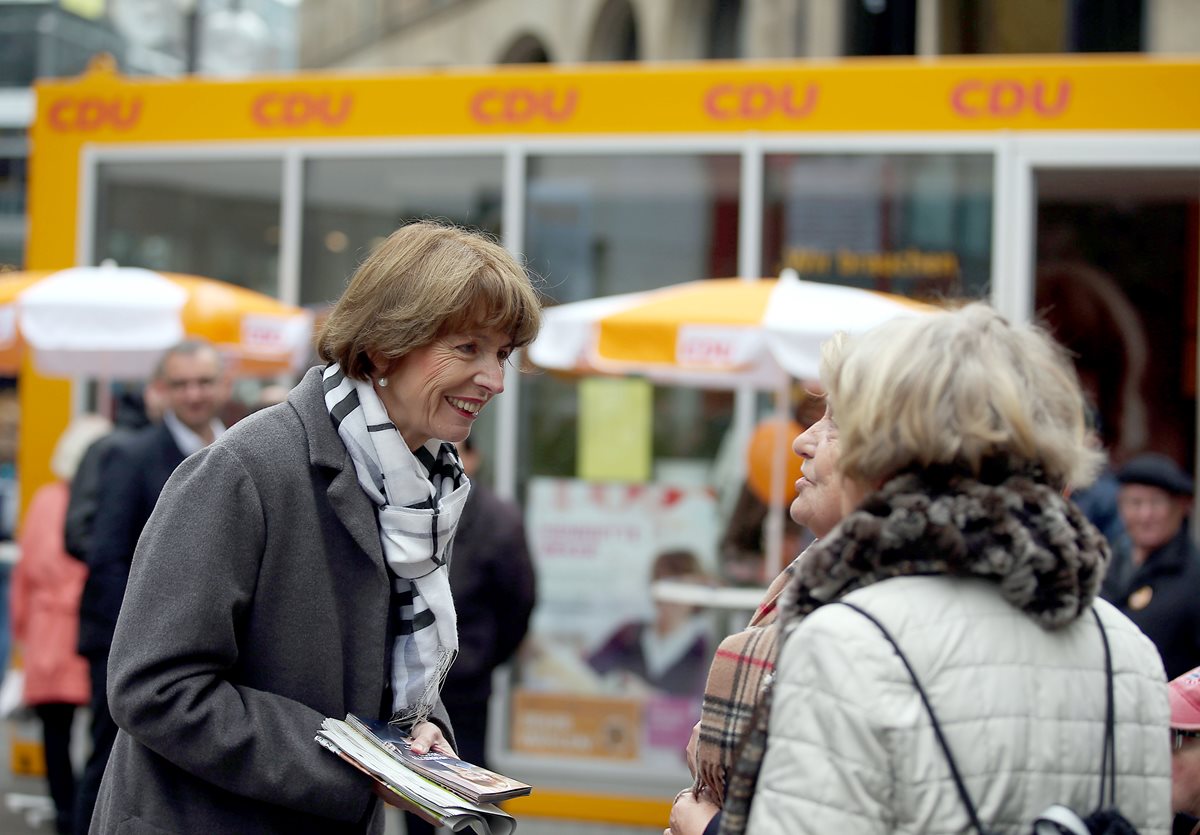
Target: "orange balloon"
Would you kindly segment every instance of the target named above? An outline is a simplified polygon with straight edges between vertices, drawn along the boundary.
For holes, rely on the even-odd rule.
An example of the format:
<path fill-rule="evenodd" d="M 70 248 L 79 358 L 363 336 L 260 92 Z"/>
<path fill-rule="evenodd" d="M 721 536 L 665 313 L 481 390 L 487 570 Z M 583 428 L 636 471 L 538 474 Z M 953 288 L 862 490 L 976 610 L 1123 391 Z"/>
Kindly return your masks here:
<path fill-rule="evenodd" d="M 795 495 L 794 483 L 801 477 L 801 459 L 792 450 L 792 441 L 804 430 L 796 421 L 789 419 L 782 422 L 776 418 L 768 418 L 757 425 L 750 439 L 747 449 L 747 483 L 757 499 L 769 505 L 771 501 L 771 486 L 774 463 L 781 446 L 784 450 L 785 471 L 782 498 L 785 505 L 789 504 Z"/>

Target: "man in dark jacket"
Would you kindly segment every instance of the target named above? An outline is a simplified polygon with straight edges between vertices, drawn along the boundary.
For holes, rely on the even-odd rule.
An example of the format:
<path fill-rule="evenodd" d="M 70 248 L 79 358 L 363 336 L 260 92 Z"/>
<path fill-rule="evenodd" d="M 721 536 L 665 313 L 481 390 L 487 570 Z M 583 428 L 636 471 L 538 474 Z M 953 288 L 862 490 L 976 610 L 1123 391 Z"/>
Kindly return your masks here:
<path fill-rule="evenodd" d="M 85 562 L 92 538 L 97 507 L 105 487 L 101 481 L 100 468 L 110 449 L 132 437 L 137 431 L 160 420 L 163 408 L 157 388 L 148 385 L 144 395 L 128 391 L 116 398 L 115 428 L 89 446 L 72 480 L 64 530 L 64 547 L 70 555 Z"/>
<path fill-rule="evenodd" d="M 525 636 L 535 601 L 535 577 L 520 510 L 516 505 L 500 498 L 477 478 L 480 456 L 469 437 L 461 446 L 464 470 L 475 479 L 456 534 L 450 566 L 450 579 L 458 621 L 460 650 L 443 689 L 443 699 L 455 730 L 460 758 L 486 766 L 484 748 L 487 729 L 487 708 L 492 689 L 492 672 L 511 658 Z"/>
<path fill-rule="evenodd" d="M 1155 452 L 1134 456 L 1116 475 L 1121 485 L 1118 502 L 1126 534 L 1113 549 L 1113 557 L 1102 590 L 1102 596 L 1121 609 L 1153 642 L 1161 655 L 1168 679 L 1174 678 L 1200 664 L 1200 610 L 1194 603 L 1200 591 L 1200 552 L 1193 543 L 1187 522 L 1192 508 L 1193 480 L 1171 459 Z"/>
<path fill-rule="evenodd" d="M 225 429 L 215 417 L 228 394 L 218 355 L 212 346 L 202 341 L 185 341 L 166 351 L 151 383 L 166 404 L 162 422 L 127 435 L 104 449 L 99 468 L 100 491 L 86 551 L 89 573 L 80 602 L 79 653 L 89 660 L 91 682 L 92 750 L 77 789 L 75 824 L 78 835 L 87 833 L 102 776 L 118 730 L 109 712 L 106 692 L 108 657 L 137 541 L 168 478 L 185 457 L 212 442 Z"/>
<path fill-rule="evenodd" d="M 535 601 L 535 577 L 519 507 L 497 496 L 478 479 L 480 455 L 470 438 L 458 445 L 464 469 L 472 479 L 471 492 L 462 513 L 452 549 L 450 578 L 458 624 L 459 652 L 442 689 L 442 700 L 455 731 L 459 758 L 487 767 L 485 752 L 493 671 L 512 657 L 525 636 Z M 405 821 L 409 835 L 422 835 L 433 831 L 430 825 L 408 814 Z"/>

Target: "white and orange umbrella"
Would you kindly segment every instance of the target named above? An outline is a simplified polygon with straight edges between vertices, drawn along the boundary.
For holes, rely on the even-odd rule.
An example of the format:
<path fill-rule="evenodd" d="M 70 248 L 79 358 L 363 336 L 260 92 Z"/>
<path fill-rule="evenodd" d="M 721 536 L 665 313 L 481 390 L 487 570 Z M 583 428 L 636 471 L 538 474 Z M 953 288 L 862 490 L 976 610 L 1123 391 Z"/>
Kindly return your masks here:
<path fill-rule="evenodd" d="M 896 295 L 801 280 L 788 270 L 781 278 L 760 280 L 718 279 L 689 282 L 649 291 L 605 297 L 547 308 L 542 329 L 529 351 L 530 360 L 543 368 L 581 373 L 638 374 L 658 382 L 713 387 L 757 386 L 775 388 L 789 376 L 812 380 L 818 373 L 820 344 L 839 331 L 858 333 L 893 317 L 930 311 L 935 308 Z"/>
<path fill-rule="evenodd" d="M 895 317 L 933 311 L 932 307 L 895 295 L 801 280 L 787 269 L 779 280 L 716 279 L 690 282 L 649 291 L 564 304 L 545 310 L 541 332 L 528 349 L 531 362 L 544 368 L 577 373 L 639 375 L 658 383 L 715 388 L 755 387 L 776 390 L 776 419 L 781 426 L 787 415 L 787 384 L 790 377 L 807 380 L 818 378 L 821 343 L 840 331 L 855 334 Z M 780 569 L 786 470 L 791 438 L 776 431 L 770 481 L 771 509 L 767 531 L 768 574 L 773 577 Z M 736 430 L 742 438 L 749 437 L 748 425 Z"/>
<path fill-rule="evenodd" d="M 763 330 L 771 354 L 787 373 L 798 379 L 815 379 L 819 376 L 820 345 L 839 332 L 858 334 L 897 317 L 927 314 L 936 311 L 937 307 L 897 295 L 852 287 L 800 280 L 793 270 L 785 270 L 773 291 L 764 315 Z"/>
<path fill-rule="evenodd" d="M 53 272 L 25 272 L 0 275 L 0 373 L 16 374 L 21 350 L 32 350 L 35 367 L 48 376 L 93 376 L 111 379 L 135 379 L 149 376 L 162 351 L 184 338 L 201 338 L 212 342 L 230 364 L 232 373 L 243 376 L 276 374 L 298 369 L 309 358 L 312 330 L 312 313 L 268 296 L 214 279 L 120 267 L 108 262 L 99 267 L 75 267 Z"/>

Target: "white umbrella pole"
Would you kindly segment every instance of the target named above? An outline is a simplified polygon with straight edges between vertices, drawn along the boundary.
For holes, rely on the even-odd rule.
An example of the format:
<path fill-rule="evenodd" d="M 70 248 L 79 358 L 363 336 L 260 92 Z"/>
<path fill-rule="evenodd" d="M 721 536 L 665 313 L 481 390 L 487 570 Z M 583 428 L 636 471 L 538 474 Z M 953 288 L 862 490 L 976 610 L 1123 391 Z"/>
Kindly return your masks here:
<path fill-rule="evenodd" d="M 735 483 L 742 483 L 747 475 L 747 469 L 745 451 L 748 447 L 756 419 L 756 389 L 752 386 L 744 384 L 739 384 L 735 391 L 733 426 L 735 449 L 742 450 L 742 454 L 736 456 Z"/>
<path fill-rule="evenodd" d="M 97 396 L 96 412 L 114 421 L 116 417 L 113 402 L 110 378 L 105 377 L 100 377 L 95 380 Z"/>
<path fill-rule="evenodd" d="M 776 390 L 774 415 L 776 429 L 772 453 L 770 502 L 767 516 L 765 568 L 766 572 L 765 582 L 769 584 L 781 572 L 784 542 L 785 515 L 788 511 L 786 476 L 787 461 L 792 441 L 784 430 L 787 425 L 790 412 L 790 381 L 784 376 Z"/>
<path fill-rule="evenodd" d="M 87 410 L 88 390 L 87 386 L 88 382 L 86 378 L 81 376 L 76 376 L 71 381 L 71 402 L 70 413 L 72 418 L 84 414 Z"/>

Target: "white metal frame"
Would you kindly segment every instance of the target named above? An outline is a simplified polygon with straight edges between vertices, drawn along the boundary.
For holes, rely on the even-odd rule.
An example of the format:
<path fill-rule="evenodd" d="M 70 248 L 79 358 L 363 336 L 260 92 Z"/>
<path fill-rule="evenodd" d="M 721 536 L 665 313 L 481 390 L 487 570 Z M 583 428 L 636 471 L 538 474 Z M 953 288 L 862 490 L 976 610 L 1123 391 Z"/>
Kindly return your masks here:
<path fill-rule="evenodd" d="M 1051 133 L 901 133 L 756 134 L 752 133 L 639 137 L 592 135 L 565 138 L 499 137 L 480 139 L 453 137 L 409 139 L 253 141 L 86 146 L 80 160 L 80 199 L 77 217 L 78 264 L 93 264 L 97 169 L 104 162 L 255 159 L 281 161 L 280 257 L 277 285 L 281 300 L 296 304 L 299 292 L 305 162 L 314 159 L 340 159 L 391 156 L 493 156 L 502 160 L 504 245 L 516 254 L 523 248 L 525 223 L 525 181 L 529 157 L 637 154 L 737 154 L 740 160 L 738 265 L 740 275 L 750 280 L 760 275 L 764 162 L 766 154 L 826 154 L 984 153 L 993 155 L 993 202 L 990 300 L 999 311 L 1020 322 L 1031 317 L 1034 219 L 1033 170 L 1039 167 L 1190 167 L 1200 164 L 1200 134 L 1112 132 L 1103 134 Z M 495 474 L 499 493 L 511 497 L 516 491 L 516 447 L 520 375 L 510 370 L 498 414 Z M 748 439 L 754 420 L 754 392 L 738 390 L 733 423 L 737 437 Z"/>
<path fill-rule="evenodd" d="M 1011 276 L 1002 293 L 1003 303 L 997 300 L 998 309 L 1018 321 L 1028 321 L 1033 314 L 1034 280 L 1033 274 L 1036 239 L 1036 201 L 1034 174 L 1037 169 L 1177 169 L 1200 168 L 1200 133 L 1182 132 L 1172 134 L 1123 132 L 1102 134 L 1027 134 L 1011 138 L 1006 182 L 1009 191 L 1003 217 L 997 212 L 1000 228 L 1007 237 L 1005 272 L 996 274 Z"/>
<path fill-rule="evenodd" d="M 515 499 L 517 491 L 517 441 L 519 434 L 520 361 L 524 359 L 523 350 L 518 362 L 510 362 L 505 369 L 505 396 L 499 400 L 495 442 L 495 490 L 503 497 Z M 502 205 L 503 244 L 511 253 L 518 254 L 522 252 L 525 235 L 525 187 L 528 153 L 518 143 L 507 147 L 504 158 Z"/>
<path fill-rule="evenodd" d="M 97 168 L 107 161 L 278 159 L 281 164 L 281 229 L 278 286 L 285 301 L 298 301 L 304 165 L 308 160 L 382 156 L 496 156 L 503 161 L 503 244 L 516 254 L 524 247 L 526 166 L 531 156 L 727 153 L 740 157 L 738 266 L 742 277 L 753 278 L 760 275 L 764 157 L 769 153 L 822 154 L 988 153 L 993 155 L 993 195 L 991 301 L 1003 314 L 1021 322 L 1030 318 L 1033 299 L 1034 169 L 1058 167 L 1200 167 L 1200 134 L 1043 134 L 994 133 L 746 134 L 660 137 L 586 136 L 557 139 L 522 137 L 467 139 L 455 137 L 421 139 L 203 143 L 87 147 L 81 157 L 81 189 L 77 223 L 78 263 L 93 263 Z M 682 785 L 687 771 L 621 764 L 619 777 L 612 765 L 515 754 L 502 750 L 499 722 L 493 724 L 489 748 L 501 770 L 556 784 L 573 777 L 594 787 L 657 797 Z M 516 493 L 519 372 L 506 371 L 506 396 L 500 401 L 497 425 L 496 487 L 504 496 Z M 753 394 L 739 392 L 735 414 L 736 430 L 748 439 L 753 420 Z M 497 704 L 493 709 L 499 717 L 505 708 Z"/>

